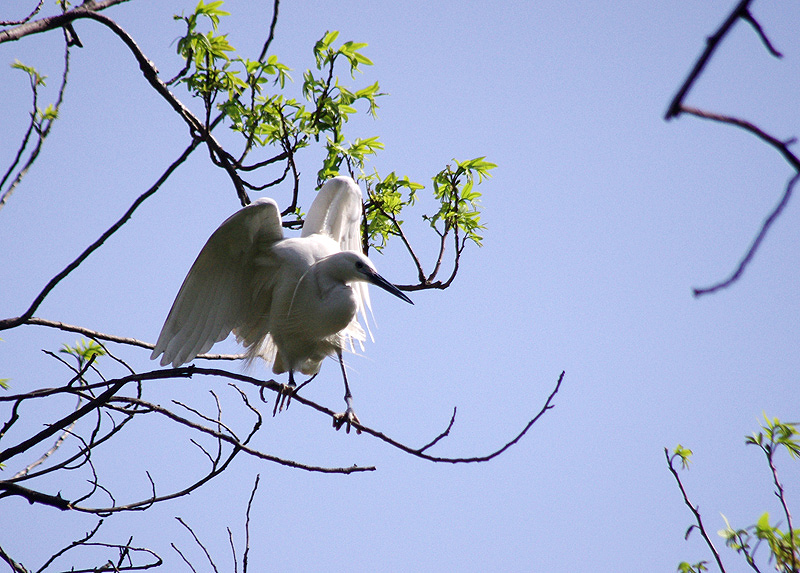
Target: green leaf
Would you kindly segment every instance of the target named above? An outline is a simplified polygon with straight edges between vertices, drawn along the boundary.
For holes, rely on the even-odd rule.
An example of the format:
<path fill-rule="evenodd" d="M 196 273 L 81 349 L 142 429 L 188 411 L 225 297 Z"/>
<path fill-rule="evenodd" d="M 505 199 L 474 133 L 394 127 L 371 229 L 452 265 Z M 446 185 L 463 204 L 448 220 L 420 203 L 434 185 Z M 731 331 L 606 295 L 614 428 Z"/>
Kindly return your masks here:
<path fill-rule="evenodd" d="M 43 76 L 38 73 L 35 68 L 22 64 L 19 60 L 15 60 L 11 65 L 12 69 L 17 69 L 23 71 L 28 74 L 32 84 L 32 86 L 36 87 L 40 85 L 45 86 L 45 81 L 47 76 Z"/>
<path fill-rule="evenodd" d="M 684 447 L 679 443 L 674 450 L 674 454 L 680 458 L 683 469 L 689 469 L 689 465 L 693 452 L 689 449 Z"/>
<path fill-rule="evenodd" d="M 63 345 L 59 352 L 71 355 L 77 358 L 80 366 L 93 357 L 97 357 L 105 355 L 106 353 L 105 349 L 94 340 L 81 339 L 76 342 L 75 346 Z"/>
<path fill-rule="evenodd" d="M 769 513 L 765 511 L 760 517 L 756 523 L 757 530 L 771 530 L 769 522 Z"/>
<path fill-rule="evenodd" d="M 325 47 L 329 47 L 337 38 L 340 32 L 335 30 L 326 33 L 321 42 Z"/>

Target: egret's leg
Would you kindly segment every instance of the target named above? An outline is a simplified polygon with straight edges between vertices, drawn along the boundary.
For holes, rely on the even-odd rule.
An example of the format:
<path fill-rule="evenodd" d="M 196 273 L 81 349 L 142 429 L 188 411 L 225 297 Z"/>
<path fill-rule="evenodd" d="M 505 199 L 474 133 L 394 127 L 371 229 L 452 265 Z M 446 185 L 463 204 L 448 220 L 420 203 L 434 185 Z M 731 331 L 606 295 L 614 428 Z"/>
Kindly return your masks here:
<path fill-rule="evenodd" d="M 284 409 L 284 405 L 288 409 L 291 398 L 297 391 L 296 384 L 294 380 L 293 370 L 289 370 L 289 376 L 288 391 L 285 386 L 277 397 L 273 411 L 273 416 Z"/>
<path fill-rule="evenodd" d="M 338 431 L 346 423 L 346 431 L 348 434 L 352 423 L 360 424 L 360 421 L 356 415 L 352 406 L 352 395 L 350 391 L 341 349 L 337 349 L 337 354 L 340 364 L 344 381 L 345 391 L 344 399 L 347 405 L 346 412 L 334 415 L 333 426 Z M 356 431 L 359 435 L 362 431 L 356 428 Z"/>
<path fill-rule="evenodd" d="M 309 378 L 297 387 L 292 394 L 292 395 L 296 395 L 299 391 L 301 389 L 306 385 L 316 378 L 319 373 L 319 370 L 318 372 L 314 374 Z"/>

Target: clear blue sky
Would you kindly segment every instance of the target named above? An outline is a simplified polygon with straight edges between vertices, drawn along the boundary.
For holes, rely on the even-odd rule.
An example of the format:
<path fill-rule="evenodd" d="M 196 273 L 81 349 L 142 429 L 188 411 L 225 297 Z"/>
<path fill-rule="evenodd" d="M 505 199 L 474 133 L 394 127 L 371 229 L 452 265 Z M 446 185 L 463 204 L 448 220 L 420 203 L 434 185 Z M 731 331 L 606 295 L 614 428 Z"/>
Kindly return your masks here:
<path fill-rule="evenodd" d="M 448 291 L 413 293 L 413 308 L 373 288 L 376 342 L 350 361 L 356 409 L 363 422 L 409 444 L 424 444 L 443 430 L 457 405 L 457 425 L 434 453 L 451 456 L 488 453 L 513 436 L 541 407 L 563 369 L 567 376 L 553 408 L 518 445 L 489 464 L 450 466 L 418 461 L 366 436 L 333 432 L 327 419 L 299 406 L 266 421 L 256 446 L 273 454 L 311 464 L 378 466 L 371 474 L 327 477 L 242 458 L 211 485 L 171 504 L 107 520 L 103 541 L 127 537 L 166 556 L 171 572 L 184 567 L 168 543 L 173 541 L 201 567 L 204 559 L 174 516 L 189 522 L 224 569 L 230 564 L 226 527 L 232 527 L 242 548 L 243 515 L 256 472 L 262 476 L 254 506 L 250 561 L 255 570 L 317 570 L 339 566 L 359 571 L 673 571 L 680 560 L 711 559 L 697 535 L 682 539 L 692 520 L 665 465 L 663 449 L 681 443 L 695 451 L 694 464 L 682 477 L 712 534 L 725 525 L 720 512 L 738 527 L 752 524 L 764 510 L 779 515 L 767 466 L 742 439 L 757 428 L 763 412 L 790 421 L 799 419 L 800 218 L 797 202 L 790 203 L 739 284 L 697 301 L 690 290 L 725 277 L 734 269 L 792 173 L 777 153 L 743 132 L 687 117 L 665 123 L 666 106 L 712 33 L 735 2 L 401 2 L 284 2 L 272 49 L 299 80 L 313 61 L 311 46 L 327 30 L 341 30 L 340 39 L 364 42 L 375 65 L 354 80 L 362 87 L 379 79 L 384 92 L 378 120 L 354 120 L 347 138 L 379 135 L 387 148 L 372 163 L 382 174 L 394 170 L 424 184 L 452 158 L 485 157 L 499 166 L 482 190 L 486 246 L 467 249 L 459 277 Z M 75 25 L 86 48 L 73 51 L 71 83 L 61 115 L 36 166 L 0 213 L 0 317 L 18 316 L 48 281 L 122 214 L 188 144 L 186 126 L 144 82 L 131 55 L 112 34 L 94 22 Z M 186 272 L 208 235 L 239 205 L 229 180 L 198 151 L 129 223 L 50 295 L 36 315 L 109 333 L 154 341 Z M 754 12 L 785 59 L 770 58 L 750 28 L 739 23 L 687 100 L 696 106 L 745 117 L 783 140 L 800 134 L 796 103 L 800 85 L 800 13 L 792 2 L 755 2 Z M 121 449 L 97 455 L 107 481 L 132 499 L 148 495 L 147 469 L 164 489 L 186 483 L 204 456 L 157 420 L 141 420 Z M 52 101 L 60 68 L 60 35 L 51 33 L 0 46 L 0 166 L 9 164 L 27 120 L 29 98 L 25 76 L 7 65 L 18 59 L 50 76 L 45 101 Z M 4 499 L 0 545 L 29 567 L 92 526 L 96 519 L 17 501 Z M 2 333 L 0 372 L 16 391 L 62 383 L 65 369 L 39 351 L 75 342 L 76 336 L 30 326 Z M 173 44 L 183 30 L 171 15 L 195 4 L 130 2 L 105 12 L 130 32 L 166 78 L 181 68 Z M 267 2 L 228 1 L 230 42 L 243 53 L 257 57 L 271 12 Z M 235 394 L 216 379 L 152 383 L 152 401 L 182 400 L 213 409 L 210 387 L 247 423 Z M 330 361 L 307 391 L 310 398 L 337 409 L 342 406 L 340 372 Z M 397 283 L 414 282 L 415 272 L 398 248 L 372 258 L 381 274 Z M 784 457 L 778 462 L 791 499 L 800 501 L 800 472 Z M 153 368 L 148 351 L 123 347 L 116 352 L 140 370 Z M 305 192 L 312 187 L 318 153 L 301 164 Z M 430 238 L 424 222 L 410 219 L 408 231 L 419 244 Z M 85 491 L 85 483 L 52 483 L 66 498 Z M 269 193 L 283 206 L 289 186 Z M 229 340 L 216 348 L 236 352 Z"/>

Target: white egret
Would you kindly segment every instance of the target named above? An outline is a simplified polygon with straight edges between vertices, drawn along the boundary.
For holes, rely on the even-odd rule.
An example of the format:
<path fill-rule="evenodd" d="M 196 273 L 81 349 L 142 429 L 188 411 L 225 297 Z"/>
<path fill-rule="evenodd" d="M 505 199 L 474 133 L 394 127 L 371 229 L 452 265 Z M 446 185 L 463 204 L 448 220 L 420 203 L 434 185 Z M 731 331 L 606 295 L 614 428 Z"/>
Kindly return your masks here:
<path fill-rule="evenodd" d="M 360 314 L 369 333 L 366 311 L 371 307 L 366 283 L 372 283 L 412 304 L 411 300 L 396 287 L 379 275 L 361 248 L 362 193 L 352 178 L 341 176 L 326 181 L 311 205 L 299 238 L 284 238 L 280 213 L 276 201 L 264 197 L 233 214 L 209 238 L 187 275 L 174 302 L 152 353 L 151 360 L 162 354 L 160 364 L 177 366 L 187 363 L 233 332 L 238 342 L 245 346 L 248 361 L 260 357 L 273 364 L 273 373 L 289 372 L 290 397 L 296 388 L 294 372 L 316 376 L 324 358 L 335 353 L 338 357 L 344 378 L 346 411 L 333 420 L 337 430 L 345 423 L 357 422 L 342 355 L 343 348 L 365 340 L 367 335 L 357 319 Z"/>

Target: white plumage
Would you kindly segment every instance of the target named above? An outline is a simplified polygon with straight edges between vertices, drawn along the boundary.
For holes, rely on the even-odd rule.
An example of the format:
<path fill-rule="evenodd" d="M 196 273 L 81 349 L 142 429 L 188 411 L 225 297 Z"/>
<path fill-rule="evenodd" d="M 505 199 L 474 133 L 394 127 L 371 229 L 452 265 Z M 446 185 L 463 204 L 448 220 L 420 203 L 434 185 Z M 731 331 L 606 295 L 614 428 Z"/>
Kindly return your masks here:
<path fill-rule="evenodd" d="M 340 176 L 326 182 L 311 205 L 299 238 L 284 238 L 279 208 L 273 199 L 262 198 L 233 214 L 209 238 L 186 277 L 166 320 L 152 354 L 152 360 L 161 355 L 160 365 L 171 364 L 175 367 L 191 361 L 233 332 L 251 360 L 259 356 L 272 363 L 274 374 L 289 372 L 291 386 L 295 385 L 293 372 L 316 375 L 325 356 L 336 353 L 342 366 L 347 411 L 335 420 L 335 427 L 358 420 L 354 413 L 341 351 L 354 340 L 363 342 L 367 335 L 357 319 L 360 314 L 368 332 L 367 309 L 371 307 L 366 282 L 371 282 L 410 303 L 410 299 L 376 272 L 373 265 L 361 250 L 362 195 L 359 187 L 351 178 Z"/>

